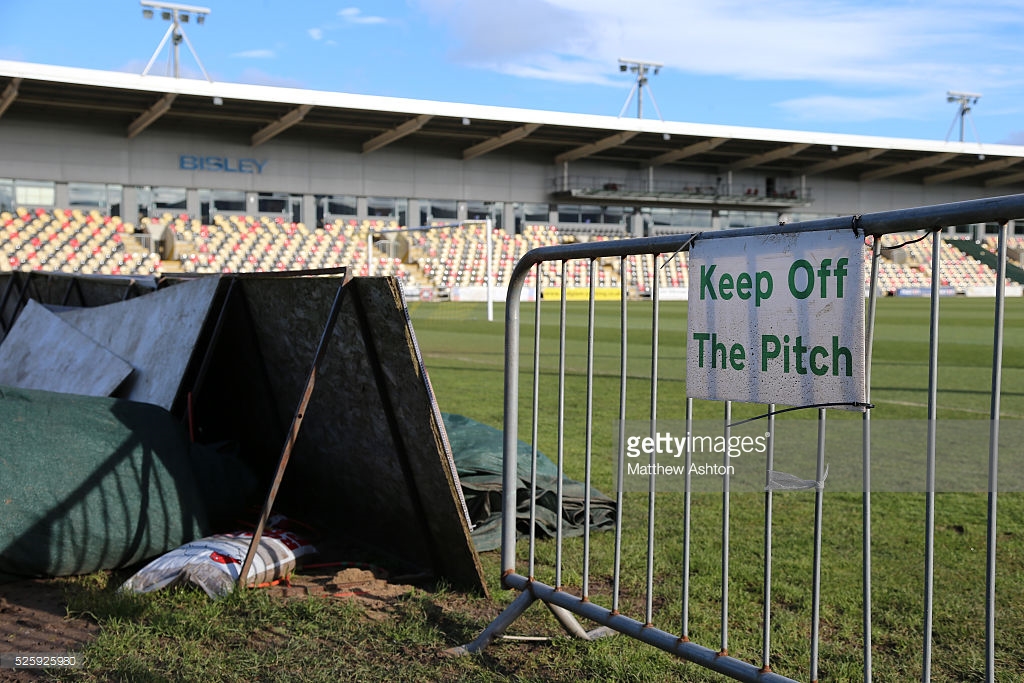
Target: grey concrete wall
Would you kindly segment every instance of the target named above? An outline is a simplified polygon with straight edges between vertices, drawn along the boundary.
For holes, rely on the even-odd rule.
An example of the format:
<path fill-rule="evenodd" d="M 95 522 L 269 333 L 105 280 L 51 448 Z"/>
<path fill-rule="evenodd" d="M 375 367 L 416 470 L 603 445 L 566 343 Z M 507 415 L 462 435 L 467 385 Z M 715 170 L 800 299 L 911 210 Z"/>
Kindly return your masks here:
<path fill-rule="evenodd" d="M 60 122 L 35 122 L 8 116 L 0 120 L 0 178 L 123 184 L 126 204 L 135 186 L 167 186 L 188 188 L 191 208 L 198 189 L 229 189 L 250 192 L 284 192 L 304 196 L 303 221 L 315 212 L 312 195 L 337 194 L 425 199 L 469 200 L 502 202 L 506 226 L 512 225 L 511 203 L 548 203 L 552 179 L 563 172 L 551 159 L 515 158 L 500 151 L 467 161 L 399 142 L 369 154 L 283 136 L 253 149 L 242 139 L 225 139 L 202 133 L 164 131 L 155 126 L 128 140 L 123 128 Z M 810 176 L 803 180 L 815 200 L 811 206 L 788 211 L 791 221 L 807 215 L 846 215 L 1005 194 L 1020 190 L 1016 186 L 990 188 L 965 182 L 927 186 L 894 178 L 865 183 L 827 176 Z M 570 164 L 568 175 L 648 179 L 648 170 L 582 160 Z M 720 176 L 713 170 L 672 166 L 654 168 L 653 181 L 714 185 Z M 752 169 L 731 175 L 733 191 L 747 187 L 764 187 L 764 174 Z M 778 177 L 780 188 L 800 187 L 800 177 Z M 134 218 L 132 207 L 124 206 L 121 213 Z"/>

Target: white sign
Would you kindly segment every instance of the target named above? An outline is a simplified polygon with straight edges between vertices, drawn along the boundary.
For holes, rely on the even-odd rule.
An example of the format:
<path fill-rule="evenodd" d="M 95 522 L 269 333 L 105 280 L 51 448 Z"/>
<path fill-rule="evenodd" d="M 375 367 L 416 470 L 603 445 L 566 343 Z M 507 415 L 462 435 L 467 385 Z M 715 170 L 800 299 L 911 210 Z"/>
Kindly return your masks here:
<path fill-rule="evenodd" d="M 865 403 L 864 357 L 865 353 L 864 310 L 865 254 L 863 240 L 849 230 L 700 240 L 690 248 L 687 347 L 687 394 L 692 398 L 803 406 L 827 403 Z"/>

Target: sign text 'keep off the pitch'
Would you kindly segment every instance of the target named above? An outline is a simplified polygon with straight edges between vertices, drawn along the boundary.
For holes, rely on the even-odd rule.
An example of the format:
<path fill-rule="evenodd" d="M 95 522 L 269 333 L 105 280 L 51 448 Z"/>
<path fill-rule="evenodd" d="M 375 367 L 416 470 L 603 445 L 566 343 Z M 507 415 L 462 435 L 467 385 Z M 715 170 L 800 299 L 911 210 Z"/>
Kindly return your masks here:
<path fill-rule="evenodd" d="M 802 406 L 826 403 L 865 403 L 864 359 L 864 292 L 865 260 L 863 240 L 848 231 L 820 232 L 698 240 L 690 250 L 687 346 L 687 393 L 694 398 Z"/>

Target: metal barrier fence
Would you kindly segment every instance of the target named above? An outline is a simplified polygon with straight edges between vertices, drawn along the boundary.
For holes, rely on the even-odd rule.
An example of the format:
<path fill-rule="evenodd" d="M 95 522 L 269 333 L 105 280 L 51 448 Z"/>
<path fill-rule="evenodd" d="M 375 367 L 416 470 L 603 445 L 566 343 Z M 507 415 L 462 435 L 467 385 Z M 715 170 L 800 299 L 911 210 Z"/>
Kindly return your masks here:
<path fill-rule="evenodd" d="M 871 357 L 876 307 L 876 282 L 882 235 L 918 231 L 930 232 L 932 281 L 929 313 L 927 427 L 925 463 L 924 588 L 921 639 L 922 680 L 930 680 L 933 639 L 938 341 L 941 227 L 994 221 L 1000 225 L 997 282 L 1005 282 L 1007 223 L 1024 215 L 1024 194 L 873 214 L 759 228 L 545 247 L 528 252 L 515 268 L 506 304 L 502 585 L 522 592 L 475 641 L 451 651 L 457 654 L 476 652 L 490 644 L 536 600 L 544 602 L 568 633 L 588 640 L 618 631 L 703 667 L 742 681 L 793 681 L 773 671 L 773 527 L 774 493 L 773 466 L 777 428 L 775 404 L 766 406 L 766 461 L 761 473 L 764 531 L 759 553 L 743 552 L 740 563 L 756 554 L 763 560 L 760 574 L 760 650 L 755 664 L 730 655 L 730 582 L 739 564 L 730 569 L 730 475 L 721 476 L 720 576 L 715 587 L 721 607 L 716 647 L 703 646 L 691 640 L 691 549 L 699 536 L 692 526 L 691 446 L 686 444 L 686 475 L 679 531 L 682 545 L 673 561 L 679 568 L 680 582 L 675 602 L 660 600 L 657 615 L 654 597 L 664 580 L 655 581 L 655 554 L 665 550 L 656 539 L 655 522 L 659 508 L 654 475 L 646 481 L 647 507 L 643 522 L 623 518 L 625 426 L 629 419 L 640 419 L 655 433 L 659 402 L 659 375 L 661 324 L 658 278 L 654 278 L 651 319 L 649 356 L 629 358 L 630 308 L 639 304 L 627 303 L 626 258 L 653 258 L 656 266 L 701 241 L 741 237 L 852 230 L 871 248 L 865 324 L 865 400 L 861 418 L 846 423 L 856 425 L 857 483 L 862 514 L 862 622 L 860 629 L 864 680 L 872 680 L 872 432 L 870 396 Z M 616 482 L 616 512 L 612 558 L 593 559 L 590 527 L 584 523 L 581 555 L 577 547 L 568 561 L 560 515 L 552 549 L 537 543 L 538 423 L 556 420 L 557 510 L 561 508 L 567 449 L 582 450 L 585 493 L 584 518 L 590 520 L 593 468 L 601 446 L 595 443 L 594 406 L 618 401 L 618 428 L 612 444 Z M 560 301 L 534 302 L 532 355 L 521 351 L 521 291 L 529 272 L 544 262 L 560 261 L 564 278 L 566 264 L 577 259 L 589 260 L 591 272 L 586 325 L 584 389 L 567 381 L 567 300 L 564 288 Z M 995 600 L 998 470 L 1004 295 L 1002 287 L 996 287 L 989 421 L 981 423 L 988 435 L 984 674 L 987 681 L 996 680 L 996 604 Z M 822 584 L 822 520 L 825 501 L 826 407 L 817 407 L 816 431 L 814 480 L 793 486 L 814 489 L 812 574 L 797 588 L 810 591 L 809 662 L 805 680 L 818 681 Z M 595 329 L 596 271 L 603 259 L 618 259 L 622 282 L 618 306 L 618 341 L 601 345 L 604 375 L 614 374 L 610 348 L 618 347 L 618 396 L 595 395 L 595 335 L 607 341 L 610 331 Z M 647 534 L 642 610 L 634 596 L 624 599 L 623 568 L 625 541 Z M 520 412 L 529 411 L 530 445 L 528 532 L 517 526 L 517 513 L 525 501 L 517 500 L 517 484 L 524 476 L 519 463 Z M 557 310 L 557 341 L 542 337 L 542 310 Z M 719 430 L 728 440 L 733 423 L 731 402 L 725 400 Z M 694 398 L 685 397 L 685 429 L 689 435 L 694 419 Z M 636 376 L 644 375 L 641 418 L 636 418 Z M 520 379 L 532 373 L 532 394 L 520 396 Z M 785 663 L 782 668 L 802 679 L 805 664 Z M 582 617 L 602 626 L 588 633 L 576 619 Z M 673 610 L 667 621 L 679 626 L 662 628 L 665 605 Z M 636 366 L 650 362 L 649 379 Z M 568 443 L 574 434 L 582 436 L 582 444 Z M 526 545 L 524 570 L 519 546 Z M 538 566 L 538 550 L 544 554 L 543 568 Z M 638 614 L 627 616 L 629 601 Z M 707 567 L 699 578 L 707 585 Z M 752 591 L 747 570 L 746 593 Z M 567 393 L 574 404 L 567 409 Z"/>

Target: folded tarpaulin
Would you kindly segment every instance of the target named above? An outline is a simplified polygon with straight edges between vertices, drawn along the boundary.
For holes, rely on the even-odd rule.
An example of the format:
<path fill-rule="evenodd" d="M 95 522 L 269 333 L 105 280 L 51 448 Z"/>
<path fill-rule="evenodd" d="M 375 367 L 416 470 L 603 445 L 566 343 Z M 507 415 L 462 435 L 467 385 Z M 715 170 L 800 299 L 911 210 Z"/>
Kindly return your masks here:
<path fill-rule="evenodd" d="M 501 545 L 503 432 L 463 416 L 443 413 L 443 420 L 472 523 L 472 538 L 478 551 L 493 550 Z M 538 451 L 537 461 L 536 531 L 538 536 L 554 537 L 558 518 L 557 491 L 558 474 L 556 464 Z M 584 505 L 585 485 L 563 476 L 562 509 L 562 532 L 565 537 L 582 536 L 585 524 Z M 518 444 L 517 527 L 519 536 L 529 534 L 531 446 L 519 440 Z M 615 501 L 591 487 L 590 513 L 592 530 L 608 529 L 614 527 Z"/>
<path fill-rule="evenodd" d="M 211 534 L 213 522 L 244 510 L 258 492 L 254 475 L 231 451 L 190 443 L 179 421 L 159 406 L 120 399 L 81 396 L 0 386 L 0 581 L 29 576 L 62 576 L 123 567 L 159 555 L 194 539 Z"/>

